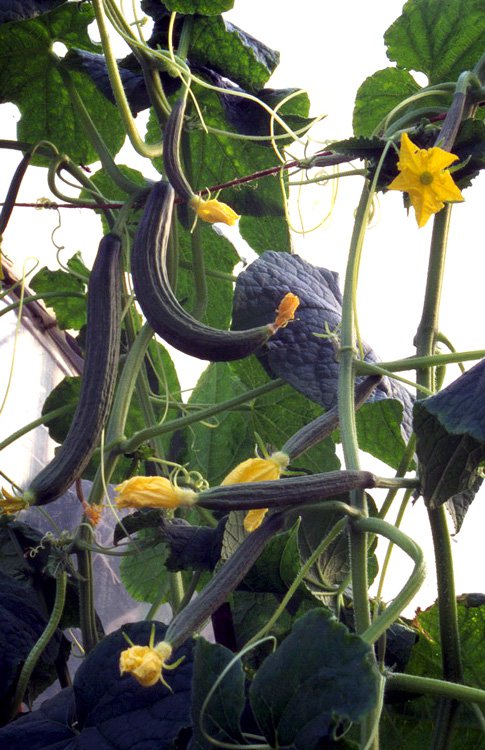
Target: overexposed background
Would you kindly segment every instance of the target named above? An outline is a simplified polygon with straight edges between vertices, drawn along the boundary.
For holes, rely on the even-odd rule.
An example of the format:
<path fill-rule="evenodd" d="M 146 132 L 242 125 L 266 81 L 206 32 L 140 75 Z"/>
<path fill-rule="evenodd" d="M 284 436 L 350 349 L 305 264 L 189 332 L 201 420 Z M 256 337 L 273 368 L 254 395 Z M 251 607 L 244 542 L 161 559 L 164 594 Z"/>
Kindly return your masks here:
<path fill-rule="evenodd" d="M 312 131 L 309 152 L 323 149 L 327 142 L 352 135 L 351 118 L 356 89 L 368 75 L 391 64 L 386 57 L 382 34 L 401 12 L 402 0 L 373 0 L 367 3 L 325 3 L 318 0 L 300 0 L 298 4 L 277 0 L 236 0 L 235 7 L 225 17 L 282 54 L 281 62 L 268 85 L 276 88 L 299 87 L 309 91 L 312 116 L 327 115 Z M 413 354 L 413 339 L 421 313 L 432 222 L 418 230 L 413 214 L 406 218 L 401 195 L 393 192 L 379 198 L 376 215 L 366 237 L 358 294 L 358 314 L 362 334 L 384 361 Z M 481 225 L 484 191 L 483 174 L 465 194 L 465 203 L 454 207 L 440 326 L 458 350 L 485 348 L 483 329 L 483 283 L 485 263 Z M 301 231 L 294 235 L 294 250 L 310 262 L 344 274 L 353 218 L 361 187 L 360 177 L 340 180 L 334 206 L 332 182 L 295 190 L 292 202 L 293 223 Z M 0 417 L 0 439 L 38 416 L 46 394 L 65 374 L 52 366 L 46 352 L 24 330 L 19 333 L 12 387 Z M 20 273 L 24 261 L 30 268 L 33 257 L 55 269 L 57 253 L 50 238 L 59 221 L 55 210 L 16 209 L 4 237 L 3 252 L 14 260 Z M 484 591 L 485 554 L 480 532 L 484 522 L 483 490 L 471 507 L 461 532 L 453 541 L 457 574 L 457 592 Z M 80 250 L 88 265 L 92 261 L 101 235 L 100 219 L 87 210 L 61 210 L 61 227 L 55 231 L 56 244 L 64 246 L 61 256 L 65 260 Z M 0 468 L 21 485 L 47 461 L 53 450 L 42 427 L 2 453 Z M 408 510 L 403 527 L 428 553 L 430 574 L 416 601 L 424 608 L 436 598 L 428 521 L 421 501 Z M 11 313 L 1 319 L 0 405 L 6 388 L 12 356 L 16 317 Z M 49 196 L 44 169 L 30 168 L 17 200 L 28 202 Z M 412 566 L 397 552 L 385 595 L 390 599 L 401 587 Z M 18 114 L 14 105 L 0 105 L 0 138 L 14 138 Z M 1 155 L 0 196 L 4 196 L 20 155 L 4 150 Z M 117 160 L 139 168 L 148 176 L 156 176 L 149 163 L 136 157 L 128 145 Z M 180 367 L 182 386 L 190 389 L 202 365 L 198 362 Z M 362 466 L 389 476 L 392 471 L 363 455 Z M 449 367 L 449 381 L 460 375 L 457 366 Z M 316 231 L 309 231 L 320 224 L 332 207 L 330 216 Z M 143 114 L 136 119 L 142 128 Z"/>

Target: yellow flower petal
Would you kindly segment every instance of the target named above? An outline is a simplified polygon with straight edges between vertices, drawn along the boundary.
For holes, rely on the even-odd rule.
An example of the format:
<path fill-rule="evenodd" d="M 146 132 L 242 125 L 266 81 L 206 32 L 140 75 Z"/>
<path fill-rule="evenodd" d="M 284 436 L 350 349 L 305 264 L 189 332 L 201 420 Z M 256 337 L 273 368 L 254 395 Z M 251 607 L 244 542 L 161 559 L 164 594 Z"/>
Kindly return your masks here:
<path fill-rule="evenodd" d="M 140 476 L 129 479 L 114 488 L 118 494 L 115 501 L 118 508 L 143 508 L 147 507 L 172 509 L 184 505 L 191 505 L 197 501 L 197 493 L 190 489 L 179 488 L 171 483 L 167 478 L 155 476 L 151 477 Z"/>
<path fill-rule="evenodd" d="M 254 509 L 247 512 L 243 522 L 244 528 L 248 533 L 250 533 L 257 529 L 261 524 L 263 522 L 264 518 L 268 511 L 267 507 L 262 509 Z"/>
<path fill-rule="evenodd" d="M 166 663 L 172 654 L 172 646 L 167 641 L 161 641 L 153 647 L 153 640 L 150 641 L 152 645 L 144 646 L 134 645 L 127 649 L 121 652 L 119 662 L 120 674 L 129 673 L 144 687 L 150 687 L 156 684 L 160 681 L 172 692 L 170 687 L 163 677 L 163 670 L 173 670 L 184 660 L 185 656 L 170 665 Z"/>
<path fill-rule="evenodd" d="M 401 147 L 397 164 L 400 174 L 388 185 L 388 190 L 398 190 L 407 193 L 415 211 L 418 226 L 423 227 L 430 217 L 440 211 L 444 206 L 445 202 L 456 202 L 464 200 L 461 192 L 454 182 L 450 174 L 444 170 L 460 157 L 435 146 L 429 149 L 420 149 L 410 139 L 407 133 L 403 133 L 401 139 Z"/>
<path fill-rule="evenodd" d="M 281 301 L 276 311 L 277 315 L 273 325 L 277 329 L 285 327 L 290 321 L 294 320 L 295 313 L 300 304 L 300 300 L 298 296 L 290 292 L 288 292 Z"/>
<path fill-rule="evenodd" d="M 164 665 L 164 659 L 153 647 L 135 645 L 123 651 L 120 655 L 120 674 L 129 673 L 144 687 L 151 687 L 161 680 L 162 669 Z"/>
<path fill-rule="evenodd" d="M 268 459 L 258 458 L 251 458 L 244 461 L 234 468 L 225 478 L 220 484 L 224 486 L 233 484 L 249 482 L 268 481 L 279 479 L 283 470 L 288 466 L 289 460 L 288 455 L 282 452 L 275 452 Z M 246 515 L 244 521 L 244 528 L 250 533 L 260 526 L 268 510 L 267 508 L 250 510 Z"/>
<path fill-rule="evenodd" d="M 230 206 L 215 199 L 205 201 L 198 196 L 196 196 L 188 203 L 195 211 L 198 217 L 204 221 L 210 223 L 224 223 L 230 226 L 235 225 L 240 217 Z"/>
<path fill-rule="evenodd" d="M 14 514 L 29 507 L 29 503 L 24 497 L 13 495 L 4 488 L 3 487 L 0 496 L 0 515 Z"/>

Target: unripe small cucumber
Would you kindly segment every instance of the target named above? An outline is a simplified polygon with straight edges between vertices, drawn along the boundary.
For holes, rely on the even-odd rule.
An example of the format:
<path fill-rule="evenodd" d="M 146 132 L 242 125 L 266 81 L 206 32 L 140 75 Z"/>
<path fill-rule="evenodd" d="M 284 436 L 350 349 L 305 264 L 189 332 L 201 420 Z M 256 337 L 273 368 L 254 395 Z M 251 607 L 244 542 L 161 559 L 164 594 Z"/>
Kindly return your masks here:
<path fill-rule="evenodd" d="M 213 328 L 201 323 L 188 314 L 177 301 L 170 287 L 166 264 L 167 245 L 170 233 L 175 191 L 168 182 L 161 181 L 153 186 L 147 200 L 141 220 L 137 230 L 132 251 L 131 266 L 134 290 L 139 304 L 149 324 L 159 336 L 182 352 L 201 359 L 213 361 L 228 361 L 242 358 L 252 353 L 265 343 L 275 331 L 275 327 L 270 325 L 239 331 L 225 331 Z"/>
<path fill-rule="evenodd" d="M 31 504 L 42 505 L 56 500 L 81 476 L 97 446 L 111 407 L 117 375 L 120 345 L 121 319 L 121 288 L 120 265 L 121 241 L 119 237 L 109 233 L 101 240 L 89 280 L 88 289 L 86 338 L 86 352 L 79 401 L 67 435 L 52 461 L 34 478 L 24 496 Z"/>

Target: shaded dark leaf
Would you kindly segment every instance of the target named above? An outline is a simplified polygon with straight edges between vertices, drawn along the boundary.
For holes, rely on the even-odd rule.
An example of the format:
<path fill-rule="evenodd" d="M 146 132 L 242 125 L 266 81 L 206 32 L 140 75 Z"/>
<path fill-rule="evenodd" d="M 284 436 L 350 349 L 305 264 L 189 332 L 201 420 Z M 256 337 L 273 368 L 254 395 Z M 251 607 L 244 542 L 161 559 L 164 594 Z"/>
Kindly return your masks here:
<path fill-rule="evenodd" d="M 59 5 L 63 4 L 67 0 L 0 0 L 0 23 L 12 21 L 19 21 L 31 19 L 48 12 L 52 10 Z"/>
<path fill-rule="evenodd" d="M 414 411 L 414 427 L 417 437 L 416 451 L 420 462 L 420 473 L 423 496 L 428 507 L 435 508 L 448 501 L 453 504 L 452 514 L 457 532 L 468 508 L 482 482 L 481 464 L 485 461 L 485 414 L 482 397 L 485 374 L 485 361 L 481 361 L 436 395 L 415 403 Z"/>
<path fill-rule="evenodd" d="M 453 147 L 453 153 L 459 156 L 461 165 L 458 170 L 453 173 L 453 178 L 460 189 L 464 189 L 470 185 L 472 180 L 478 175 L 479 171 L 485 168 L 485 123 L 480 120 L 474 120 L 470 119 L 464 121 L 458 135 Z"/>
<path fill-rule="evenodd" d="M 194 664 L 192 710 L 192 718 L 194 733 L 188 750 L 211 750 L 214 746 L 212 742 L 206 738 L 205 734 L 217 741 L 243 743 L 243 738 L 240 728 L 240 720 L 245 701 L 244 690 L 244 675 L 240 661 L 237 661 L 225 675 L 214 692 L 203 713 L 202 708 L 210 690 L 234 655 L 230 650 L 218 644 L 212 644 L 199 637 L 194 652 Z"/>
<path fill-rule="evenodd" d="M 337 274 L 323 268 L 315 267 L 298 256 L 268 251 L 248 266 L 237 278 L 233 308 L 233 328 L 237 330 L 267 324 L 274 320 L 275 311 L 285 294 L 291 291 L 301 299 L 294 321 L 271 337 L 257 356 L 270 375 L 281 377 L 310 399 L 328 409 L 337 402 L 339 327 L 341 322 L 342 300 Z M 397 383 L 384 378 L 373 393 L 372 400 L 398 398 L 403 404 L 403 428 L 406 434 L 410 434 L 411 404 L 412 400 L 408 392 Z M 377 356 L 368 345 L 363 344 L 365 361 L 377 362 Z"/>
<path fill-rule="evenodd" d="M 27 747 L 31 750 L 73 750 L 79 747 L 75 741 L 77 734 L 71 727 L 75 720 L 73 688 L 65 688 L 52 698 L 42 703 L 39 709 L 20 717 L 14 722 L 0 729 L 0 750 L 22 750 Z M 98 747 L 93 745 L 91 750 L 102 750 Z"/>
<path fill-rule="evenodd" d="M 283 641 L 276 651 L 267 658 L 259 670 L 250 688 L 251 705 L 261 730 L 272 747 L 291 747 L 297 750 L 316 750 L 321 747 L 323 739 L 331 736 L 333 727 L 339 720 L 348 719 L 358 721 L 376 705 L 379 677 L 372 663 L 371 648 L 357 636 L 350 633 L 323 609 L 311 611 L 296 621 L 291 634 Z"/>
<path fill-rule="evenodd" d="M 2 642 L 0 650 L 0 671 L 2 678 L 0 685 L 0 723 L 4 724 L 8 716 L 10 702 L 13 696 L 22 665 L 36 642 L 44 630 L 48 619 L 48 613 L 43 607 L 41 601 L 28 585 L 0 572 L 0 630 Z M 32 700 L 56 679 L 55 661 L 62 653 L 67 660 L 65 644 L 61 631 L 57 631 L 40 657 L 28 685 L 28 695 Z"/>

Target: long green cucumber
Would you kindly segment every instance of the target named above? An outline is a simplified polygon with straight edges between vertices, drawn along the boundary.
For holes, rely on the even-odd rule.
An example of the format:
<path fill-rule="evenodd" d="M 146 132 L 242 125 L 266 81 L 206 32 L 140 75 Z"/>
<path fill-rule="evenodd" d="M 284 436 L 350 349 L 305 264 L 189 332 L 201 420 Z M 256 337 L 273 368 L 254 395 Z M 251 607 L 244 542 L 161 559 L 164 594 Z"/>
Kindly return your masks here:
<path fill-rule="evenodd" d="M 117 375 L 120 348 L 121 294 L 120 260 L 121 239 L 113 234 L 108 234 L 101 240 L 90 276 L 88 287 L 86 342 L 86 352 L 79 401 L 67 435 L 52 461 L 33 479 L 24 497 L 31 504 L 44 505 L 57 499 L 81 476 L 97 446 L 111 407 Z"/>
<path fill-rule="evenodd" d="M 271 324 L 242 331 L 225 331 L 213 328 L 197 321 L 182 308 L 171 290 L 166 265 L 167 246 L 170 232 L 174 199 L 174 190 L 168 182 L 160 181 L 151 188 L 140 223 L 137 230 L 132 251 L 131 266 L 134 290 L 139 304 L 149 324 L 159 336 L 182 352 L 201 359 L 213 361 L 228 361 L 242 358 L 252 353 L 265 343 L 276 330 L 275 324 Z"/>

